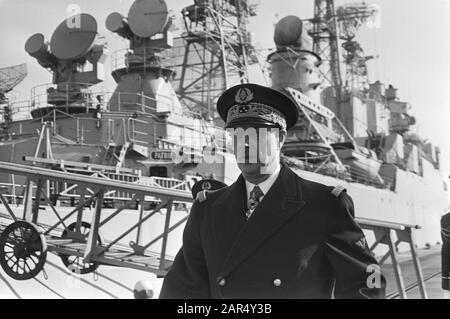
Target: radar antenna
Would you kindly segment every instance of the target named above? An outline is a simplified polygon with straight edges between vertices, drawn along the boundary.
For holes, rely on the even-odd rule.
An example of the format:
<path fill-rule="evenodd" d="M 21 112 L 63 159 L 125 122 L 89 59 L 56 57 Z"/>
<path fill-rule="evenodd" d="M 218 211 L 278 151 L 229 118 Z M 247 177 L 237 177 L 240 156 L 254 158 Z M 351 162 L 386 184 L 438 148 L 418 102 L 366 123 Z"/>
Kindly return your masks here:
<path fill-rule="evenodd" d="M 8 99 L 6 95 L 9 92 L 21 82 L 23 81 L 27 74 L 27 69 L 26 64 L 22 64 L 3 68 L 0 69 L 0 105 L 3 119 L 2 123 L 8 123 L 12 121 L 12 116 L 10 107 Z"/>
<path fill-rule="evenodd" d="M 61 108 L 67 113 L 78 113 L 88 111 L 92 101 L 88 88 L 104 80 L 104 69 L 103 65 L 106 59 L 106 45 L 98 43 L 97 23 L 94 17 L 88 14 L 82 13 L 77 16 L 79 23 L 72 25 L 69 20 L 73 18 L 71 17 L 61 22 L 52 35 L 51 40 L 47 41 L 44 35 L 40 33 L 32 35 L 27 41 L 25 45 L 26 52 L 37 60 L 39 64 L 53 73 L 53 86 L 47 88 L 45 103 L 42 106 L 42 98 L 32 91 L 32 96 L 35 96 L 37 101 L 32 101 L 35 107 L 31 112 L 33 118 L 47 114 L 50 109 Z"/>
<path fill-rule="evenodd" d="M 21 64 L 15 66 L 0 68 L 0 104 L 6 98 L 5 94 L 9 92 L 22 81 L 26 77 L 27 73 L 27 69 L 26 64 Z"/>

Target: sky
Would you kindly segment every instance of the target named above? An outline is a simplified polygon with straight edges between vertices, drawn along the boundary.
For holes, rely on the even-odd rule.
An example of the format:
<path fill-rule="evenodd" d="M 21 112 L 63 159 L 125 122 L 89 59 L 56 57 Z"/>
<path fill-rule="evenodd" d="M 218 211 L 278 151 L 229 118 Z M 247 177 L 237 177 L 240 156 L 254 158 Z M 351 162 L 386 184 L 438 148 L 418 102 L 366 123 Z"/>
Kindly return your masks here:
<path fill-rule="evenodd" d="M 371 82 L 378 80 L 387 84 L 392 84 L 399 89 L 398 94 L 401 100 L 409 102 L 412 107 L 410 114 L 416 117 L 418 123 L 416 128 L 421 136 L 441 148 L 441 170 L 450 187 L 450 182 L 447 178 L 450 174 L 450 21 L 450 0 L 369 0 L 365 2 L 378 5 L 381 13 L 380 27 L 374 29 L 362 28 L 356 38 L 363 46 L 367 55 L 379 55 L 379 58 L 369 62 L 369 76 Z M 90 13 L 97 19 L 100 34 L 105 37 L 110 53 L 127 47 L 127 42 L 107 30 L 104 22 L 110 13 L 116 11 L 126 15 L 134 0 L 0 0 L 0 37 L 2 41 L 0 52 L 0 68 L 26 62 L 28 69 L 28 76 L 16 89 L 16 94 L 22 99 L 29 99 L 31 86 L 51 82 L 51 75 L 24 51 L 24 45 L 27 39 L 35 33 L 42 33 L 49 39 L 59 23 L 71 14 L 67 10 L 72 3 L 78 5 L 82 12 Z M 287 15 L 296 15 L 303 19 L 312 17 L 314 0 L 260 0 L 257 17 L 251 18 L 249 29 L 255 33 L 256 45 L 260 48 L 273 48 L 273 27 L 278 20 Z M 178 17 L 182 7 L 192 4 L 194 0 L 166 0 L 169 9 Z M 116 84 L 110 75 L 110 59 L 106 62 L 107 79 L 102 85 L 113 90 Z M 359 1 L 335 0 L 335 6 L 345 3 L 354 3 Z M 250 80 L 261 83 L 262 77 L 255 74 Z"/>

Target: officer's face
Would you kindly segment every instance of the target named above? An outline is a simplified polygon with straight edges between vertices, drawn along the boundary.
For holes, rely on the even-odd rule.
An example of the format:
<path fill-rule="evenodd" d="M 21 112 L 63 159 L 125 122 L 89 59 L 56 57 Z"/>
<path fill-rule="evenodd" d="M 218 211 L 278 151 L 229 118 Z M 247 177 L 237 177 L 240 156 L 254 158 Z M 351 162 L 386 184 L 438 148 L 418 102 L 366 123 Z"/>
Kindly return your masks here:
<path fill-rule="evenodd" d="M 280 158 L 280 151 L 285 139 L 286 132 L 276 127 L 260 127 L 242 126 L 229 129 L 233 139 L 233 143 L 234 153 L 239 167 L 243 173 L 260 175 L 271 174 L 275 168 L 276 168 Z"/>

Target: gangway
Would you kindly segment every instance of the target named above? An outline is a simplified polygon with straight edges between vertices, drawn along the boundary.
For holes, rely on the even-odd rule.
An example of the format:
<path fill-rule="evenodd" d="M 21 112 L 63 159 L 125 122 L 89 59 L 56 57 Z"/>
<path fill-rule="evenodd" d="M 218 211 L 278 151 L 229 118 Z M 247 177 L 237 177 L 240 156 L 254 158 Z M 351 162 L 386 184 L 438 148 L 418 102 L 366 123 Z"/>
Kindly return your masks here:
<path fill-rule="evenodd" d="M 159 276 L 164 276 L 174 260 L 166 252 L 169 233 L 184 223 L 188 217 L 187 205 L 185 205 L 186 214 L 171 225 L 171 215 L 174 202 L 189 203 L 193 201 L 189 191 L 136 184 L 38 167 L 12 163 L 0 162 L 0 172 L 26 177 L 22 217 L 15 214 L 2 189 L 0 193 L 0 199 L 6 210 L 10 224 L 0 226 L 0 265 L 9 276 L 17 280 L 25 280 L 33 278 L 44 268 L 48 251 L 60 256 L 63 262 L 71 271 L 81 274 L 85 274 L 96 270 L 99 265 L 126 267 L 151 272 Z M 44 186 L 49 182 L 73 183 L 78 188 L 81 195 L 77 205 L 68 213 L 63 216 L 58 206 L 53 204 Z M 99 237 L 100 230 L 119 214 L 125 214 L 127 209 L 140 202 L 139 219 L 133 226 L 118 234 L 108 242 Z M 162 210 L 165 210 L 164 228 L 147 242 L 143 243 L 141 239 L 141 228 L 143 223 Z M 106 217 L 102 210 L 104 195 L 112 190 L 130 193 L 130 198 Z M 42 199 L 55 215 L 57 222 L 53 224 L 43 224 L 39 218 Z M 161 199 L 152 210 L 144 212 L 144 205 L 145 195 Z M 95 203 L 95 208 L 91 218 L 91 223 L 86 222 L 83 217 L 86 213 L 85 207 Z M 136 240 L 129 243 L 129 247 L 124 246 L 121 240 L 136 231 Z M 150 251 L 149 246 L 162 241 L 159 251 Z M 75 217 L 77 221 L 67 225 L 68 220 Z M 93 190 L 93 194 L 87 193 L 87 189 Z"/>

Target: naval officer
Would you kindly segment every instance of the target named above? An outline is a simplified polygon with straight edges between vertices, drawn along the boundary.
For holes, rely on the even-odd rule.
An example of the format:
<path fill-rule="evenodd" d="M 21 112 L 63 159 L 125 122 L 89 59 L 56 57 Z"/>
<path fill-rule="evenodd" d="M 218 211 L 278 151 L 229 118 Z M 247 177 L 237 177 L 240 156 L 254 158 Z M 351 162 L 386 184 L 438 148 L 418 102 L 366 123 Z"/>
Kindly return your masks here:
<path fill-rule="evenodd" d="M 193 205 L 183 235 L 183 244 L 163 282 L 160 298 L 371 298 L 384 298 L 385 281 L 374 258 L 367 246 L 364 235 L 354 218 L 353 201 L 342 187 L 331 187 L 302 178 L 280 162 L 280 151 L 286 137 L 286 131 L 296 123 L 298 116 L 297 106 L 291 99 L 281 92 L 254 84 L 242 84 L 226 90 L 217 101 L 217 111 L 236 140 L 244 141 L 244 148 L 235 143 L 235 155 L 242 174 L 232 185 L 213 191 L 202 191 Z M 239 136 L 244 130 L 246 137 Z"/>

